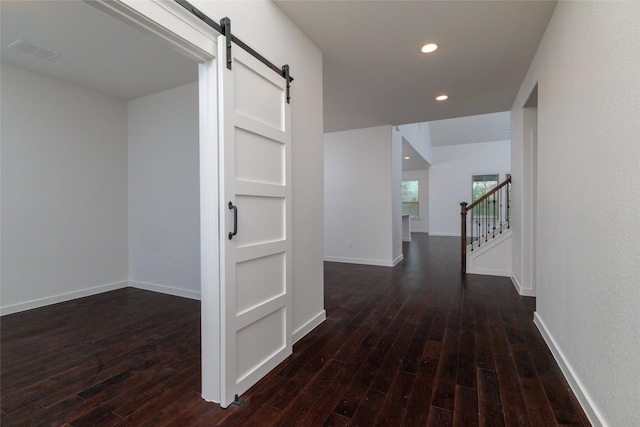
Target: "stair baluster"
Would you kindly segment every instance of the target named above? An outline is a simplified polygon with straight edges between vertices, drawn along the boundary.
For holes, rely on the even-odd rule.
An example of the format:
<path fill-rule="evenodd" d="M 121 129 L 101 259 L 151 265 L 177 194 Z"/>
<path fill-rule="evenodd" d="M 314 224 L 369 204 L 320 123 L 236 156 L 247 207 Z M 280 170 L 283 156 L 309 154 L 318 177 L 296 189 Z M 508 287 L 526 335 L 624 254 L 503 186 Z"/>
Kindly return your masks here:
<path fill-rule="evenodd" d="M 469 205 L 467 202 L 461 202 L 461 269 L 463 274 L 466 273 L 466 257 L 467 251 L 472 251 L 476 248 L 480 248 L 483 243 L 487 243 L 492 239 L 496 237 L 496 230 L 498 230 L 498 235 L 503 233 L 503 228 L 510 229 L 510 204 L 511 176 L 480 198 Z M 467 229 L 467 216 L 469 211 L 471 211 L 469 218 L 469 226 Z M 474 235 L 474 230 L 477 226 L 477 235 Z M 468 231 L 471 236 L 466 236 Z"/>

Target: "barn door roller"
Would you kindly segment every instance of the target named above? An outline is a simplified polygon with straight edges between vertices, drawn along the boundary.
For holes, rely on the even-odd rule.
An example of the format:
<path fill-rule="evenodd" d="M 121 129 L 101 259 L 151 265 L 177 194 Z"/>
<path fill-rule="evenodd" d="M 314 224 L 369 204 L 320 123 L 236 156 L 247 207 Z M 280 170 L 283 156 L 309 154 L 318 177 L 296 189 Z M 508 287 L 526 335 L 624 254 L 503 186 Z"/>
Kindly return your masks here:
<path fill-rule="evenodd" d="M 231 53 L 232 43 L 243 49 L 253 56 L 265 65 L 286 79 L 286 91 L 287 103 L 290 103 L 290 84 L 294 79 L 289 73 L 289 66 L 285 65 L 278 67 L 231 33 L 231 20 L 227 17 L 223 18 L 219 24 L 214 21 L 202 12 L 185 0 L 176 0 L 174 1 L 190 12 L 219 33 L 225 35 L 226 51 L 226 58 L 227 68 L 231 70 L 232 64 L 232 57 Z"/>

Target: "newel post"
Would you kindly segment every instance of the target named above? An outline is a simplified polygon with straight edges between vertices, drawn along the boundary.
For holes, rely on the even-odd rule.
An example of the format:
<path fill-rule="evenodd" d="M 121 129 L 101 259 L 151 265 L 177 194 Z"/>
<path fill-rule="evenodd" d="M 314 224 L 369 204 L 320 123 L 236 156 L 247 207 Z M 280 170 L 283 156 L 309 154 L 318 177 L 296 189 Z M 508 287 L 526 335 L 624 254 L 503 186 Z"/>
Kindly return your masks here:
<path fill-rule="evenodd" d="M 461 210 L 461 271 L 464 275 L 466 272 L 466 248 L 467 244 L 466 239 L 466 224 L 467 206 L 467 202 L 460 202 Z"/>

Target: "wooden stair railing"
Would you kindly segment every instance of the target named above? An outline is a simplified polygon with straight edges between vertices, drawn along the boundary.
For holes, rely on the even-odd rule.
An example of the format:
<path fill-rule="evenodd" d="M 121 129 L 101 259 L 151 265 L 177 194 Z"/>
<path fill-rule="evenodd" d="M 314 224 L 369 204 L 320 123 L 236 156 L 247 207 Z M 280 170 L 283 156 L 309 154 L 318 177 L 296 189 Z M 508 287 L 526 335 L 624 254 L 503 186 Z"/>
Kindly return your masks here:
<path fill-rule="evenodd" d="M 510 201 L 511 177 L 509 177 L 479 199 L 469 205 L 465 202 L 460 202 L 461 210 L 461 269 L 463 274 L 466 273 L 466 258 L 468 245 L 471 251 L 485 243 L 502 233 L 504 228 L 510 229 Z M 469 228 L 467 228 L 467 216 L 470 211 Z M 467 231 L 470 231 L 470 240 L 467 235 Z"/>

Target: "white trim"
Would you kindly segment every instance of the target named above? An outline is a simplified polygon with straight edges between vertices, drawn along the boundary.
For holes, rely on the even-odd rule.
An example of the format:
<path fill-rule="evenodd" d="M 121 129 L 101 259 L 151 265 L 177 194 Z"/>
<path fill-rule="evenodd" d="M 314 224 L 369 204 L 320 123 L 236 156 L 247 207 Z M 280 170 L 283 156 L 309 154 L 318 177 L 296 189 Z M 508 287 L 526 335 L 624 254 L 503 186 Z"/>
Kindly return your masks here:
<path fill-rule="evenodd" d="M 512 271 L 508 270 L 497 269 L 487 268 L 473 268 L 472 271 L 467 271 L 467 274 L 488 275 L 502 277 L 510 277 Z"/>
<path fill-rule="evenodd" d="M 510 278 L 519 295 L 524 296 L 536 297 L 535 292 L 532 288 L 523 288 L 515 276 L 511 275 Z"/>
<path fill-rule="evenodd" d="M 292 336 L 293 340 L 293 344 L 294 344 L 326 320 L 326 310 L 323 310 L 300 327 L 293 332 Z"/>
<path fill-rule="evenodd" d="M 219 236 L 216 202 L 217 198 L 217 86 L 216 71 L 217 33 L 176 3 L 163 0 L 140 1 L 136 0 L 119 0 L 115 1 L 100 0 L 90 3 L 120 19 L 162 40 L 184 55 L 200 63 L 199 71 L 200 165 L 201 231 L 201 287 L 200 291 L 202 320 L 201 319 L 202 367 L 202 399 L 209 401 L 220 402 L 219 315 L 220 311 L 219 290 L 219 258 L 217 250 L 217 240 Z"/>
<path fill-rule="evenodd" d="M 201 276 L 200 294 L 201 298 L 201 330 L 202 386 L 202 398 L 207 401 L 220 402 L 220 290 L 219 239 L 218 182 L 219 178 L 218 163 L 218 135 L 217 88 L 217 63 L 215 59 L 198 65 L 199 69 L 199 157 L 200 179 L 200 254 Z"/>
<path fill-rule="evenodd" d="M 172 287 L 156 284 L 146 282 L 130 281 L 129 286 L 134 288 L 156 292 L 175 296 L 179 297 L 183 297 L 196 300 L 200 300 L 201 298 L 200 292 L 179 288 Z"/>
<path fill-rule="evenodd" d="M 370 259 L 349 258 L 341 257 L 324 256 L 324 261 L 333 262 L 353 264 L 368 265 L 389 267 L 393 267 L 403 260 L 403 256 L 402 254 L 395 259 L 390 261 Z"/>
<path fill-rule="evenodd" d="M 453 237 L 459 237 L 462 235 L 459 233 L 450 233 L 436 232 L 430 231 L 427 233 L 431 236 Z"/>
<path fill-rule="evenodd" d="M 607 426 L 602 415 L 585 389 L 582 383 L 579 379 L 574 370 L 562 351 L 559 347 L 543 321 L 536 310 L 533 320 L 563 373 L 589 420 L 593 426 Z"/>
<path fill-rule="evenodd" d="M 512 229 L 507 229 L 491 238 L 486 242 L 481 242 L 485 239 L 481 239 L 472 245 L 467 245 L 466 262 L 466 273 L 471 274 L 489 275 L 506 277 L 510 277 L 512 272 L 511 269 L 512 264 L 511 260 L 512 254 Z M 501 251 L 504 256 L 500 256 L 492 261 L 487 262 L 483 256 L 492 251 Z M 481 264 L 484 262 L 486 266 L 479 266 L 476 264 Z M 472 252 L 471 248 L 475 249 Z"/>
<path fill-rule="evenodd" d="M 74 300 L 80 298 L 94 295 L 114 290 L 125 288 L 129 286 L 129 281 L 123 281 L 121 282 L 116 282 L 66 293 L 56 295 L 20 303 L 7 306 L 0 307 L 0 315 L 2 316 L 59 303 Z"/>
<path fill-rule="evenodd" d="M 88 1 L 88 3 L 126 23 L 154 37 L 161 39 L 175 50 L 197 62 L 213 59 L 216 51 L 216 41 L 217 35 L 203 22 L 195 18 L 185 9 L 176 3 L 160 0 L 141 1 L 137 0 L 120 0 L 116 1 L 104 0 Z"/>

